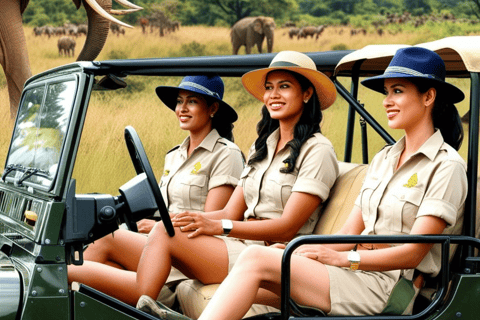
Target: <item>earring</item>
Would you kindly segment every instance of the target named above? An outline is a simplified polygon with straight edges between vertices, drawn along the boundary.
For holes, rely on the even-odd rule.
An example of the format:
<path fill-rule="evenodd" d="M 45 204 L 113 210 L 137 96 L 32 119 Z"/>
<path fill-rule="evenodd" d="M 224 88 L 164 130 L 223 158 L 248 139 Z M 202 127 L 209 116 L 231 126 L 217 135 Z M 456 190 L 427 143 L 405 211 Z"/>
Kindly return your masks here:
<path fill-rule="evenodd" d="M 210 117 L 213 118 L 214 116 L 214 114 L 211 114 Z"/>
<path fill-rule="evenodd" d="M 305 105 L 308 101 L 308 99 L 305 99 L 304 101 Z"/>

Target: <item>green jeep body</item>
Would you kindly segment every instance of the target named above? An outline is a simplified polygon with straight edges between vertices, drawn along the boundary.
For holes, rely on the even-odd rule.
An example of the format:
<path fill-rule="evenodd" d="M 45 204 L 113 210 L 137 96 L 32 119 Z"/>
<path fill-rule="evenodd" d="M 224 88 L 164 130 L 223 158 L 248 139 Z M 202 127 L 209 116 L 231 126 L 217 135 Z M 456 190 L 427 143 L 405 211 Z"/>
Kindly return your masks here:
<path fill-rule="evenodd" d="M 83 264 L 83 250 L 84 246 L 116 230 L 121 223 L 132 225 L 137 221 L 150 215 L 162 206 L 150 188 L 142 166 L 133 161 L 138 175 L 119 189 L 121 195 L 91 194 L 76 194 L 72 173 L 91 94 L 96 90 L 124 89 L 130 76 L 182 76 L 187 74 L 214 73 L 224 77 L 238 77 L 251 70 L 268 66 L 274 54 L 258 55 L 129 60 L 115 60 L 99 62 L 79 62 L 59 67 L 34 76 L 25 83 L 5 167 L 0 184 L 0 320 L 29 319 L 150 319 L 154 318 L 96 290 L 82 285 L 78 290 L 70 290 L 67 280 L 67 264 Z M 476 237 L 476 192 L 470 192 L 467 200 L 465 216 L 465 231 L 462 236 L 369 237 L 368 241 L 361 237 L 309 236 L 296 239 L 289 244 L 284 254 L 282 281 L 282 313 L 254 317 L 258 319 L 285 319 L 292 318 L 313 319 L 315 316 L 293 317 L 290 312 L 289 293 L 290 257 L 294 249 L 303 243 L 356 242 L 376 242 L 381 243 L 404 242 L 438 242 L 443 244 L 444 251 L 442 271 L 437 281 L 438 290 L 432 300 L 420 302 L 412 316 L 381 315 L 365 317 L 337 317 L 343 319 L 477 319 L 480 312 L 480 269 L 474 248 L 480 248 L 480 242 Z M 381 74 L 394 52 L 392 47 L 384 53 L 373 50 L 379 56 L 369 56 L 369 52 L 340 51 L 307 53 L 316 63 L 319 70 L 331 77 L 350 109 L 345 146 L 345 162 L 350 162 L 356 112 L 388 143 L 394 143 L 393 139 L 357 101 L 358 77 Z M 447 63 L 447 76 L 471 78 L 468 168 L 469 190 L 476 190 L 477 178 L 480 86 L 479 73 L 465 65 L 465 58 L 454 49 L 433 49 L 453 63 Z M 349 77 L 353 80 L 350 92 L 337 81 L 337 77 Z M 460 244 L 455 256 L 449 263 L 448 250 L 451 243 Z M 34 225 L 25 216 L 32 213 L 38 216 Z M 480 54 L 480 44 L 470 52 Z M 132 159 L 138 156 L 138 149 L 132 152 L 130 148 Z M 450 39 L 445 39 L 447 47 Z"/>

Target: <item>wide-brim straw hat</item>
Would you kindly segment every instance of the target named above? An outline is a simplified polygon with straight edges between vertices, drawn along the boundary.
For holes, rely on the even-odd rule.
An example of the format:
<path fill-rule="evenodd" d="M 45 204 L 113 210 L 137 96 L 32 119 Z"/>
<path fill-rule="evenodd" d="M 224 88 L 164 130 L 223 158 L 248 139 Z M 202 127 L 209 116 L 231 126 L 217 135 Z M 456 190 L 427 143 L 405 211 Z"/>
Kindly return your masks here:
<path fill-rule="evenodd" d="M 179 90 L 185 90 L 199 94 L 214 100 L 220 104 L 217 113 L 216 111 L 215 117 L 219 117 L 222 121 L 226 121 L 231 123 L 235 122 L 238 118 L 236 111 L 228 104 L 222 100 L 224 92 L 224 84 L 222 79 L 217 75 L 213 76 L 203 75 L 199 75 L 195 76 L 187 76 L 183 78 L 181 82 L 177 87 L 169 86 L 160 86 L 155 89 L 158 96 L 165 105 L 172 110 L 175 111 L 177 100 Z"/>
<path fill-rule="evenodd" d="M 319 100 L 321 109 L 324 110 L 331 106 L 335 101 L 337 92 L 334 83 L 324 74 L 317 70 L 316 66 L 313 60 L 303 53 L 292 51 L 282 51 L 275 56 L 271 62 L 268 68 L 264 68 L 248 72 L 242 76 L 242 82 L 247 91 L 257 99 L 262 102 L 264 97 L 266 76 L 269 72 L 277 70 L 286 70 L 297 73 L 302 75 L 310 81 L 314 87 Z"/>
<path fill-rule="evenodd" d="M 382 75 L 371 77 L 360 82 L 368 88 L 384 94 L 384 80 L 390 78 L 423 79 L 426 81 L 431 82 L 434 87 L 446 93 L 445 96 L 451 103 L 456 103 L 464 100 L 464 94 L 460 89 L 453 85 L 445 82 L 446 71 L 444 62 L 438 54 L 428 49 L 419 47 L 410 47 L 397 50 L 388 67 Z"/>

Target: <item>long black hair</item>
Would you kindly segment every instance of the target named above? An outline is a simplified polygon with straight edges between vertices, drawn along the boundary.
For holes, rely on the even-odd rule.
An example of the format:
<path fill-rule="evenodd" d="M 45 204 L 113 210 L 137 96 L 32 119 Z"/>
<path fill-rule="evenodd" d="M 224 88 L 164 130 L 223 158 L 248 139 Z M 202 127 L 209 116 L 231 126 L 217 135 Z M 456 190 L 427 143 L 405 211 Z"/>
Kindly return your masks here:
<path fill-rule="evenodd" d="M 294 129 L 294 138 L 287 143 L 291 150 L 290 154 L 283 162 L 287 164 L 286 166 L 281 168 L 280 172 L 285 173 L 289 173 L 293 171 L 295 167 L 296 160 L 300 152 L 300 149 L 305 141 L 311 137 L 314 133 L 321 132 L 320 126 L 323 116 L 317 94 L 313 86 L 309 80 L 300 74 L 286 70 L 281 70 L 292 74 L 297 80 L 304 92 L 311 86 L 314 93 L 307 103 L 304 106 L 301 116 Z M 279 121 L 271 118 L 266 106 L 264 105 L 261 110 L 262 114 L 262 118 L 257 125 L 257 131 L 258 137 L 255 142 L 255 152 L 248 161 L 248 165 L 262 160 L 266 157 L 268 152 L 266 142 L 271 133 L 275 131 L 279 126 Z"/>
<path fill-rule="evenodd" d="M 410 81 L 416 86 L 420 93 L 425 93 L 431 88 L 435 88 L 436 92 L 436 96 L 432 113 L 434 127 L 440 130 L 445 142 L 458 151 L 463 141 L 464 135 L 461 119 L 457 109 L 453 103 L 451 103 L 447 92 L 439 87 L 428 81 L 424 81 L 424 79 L 412 78 Z"/>
<path fill-rule="evenodd" d="M 232 142 L 234 142 L 233 131 L 234 126 L 232 122 L 225 121 L 225 119 L 221 119 L 218 115 L 218 111 L 217 111 L 212 119 L 212 128 L 216 129 L 220 136 Z M 204 95 L 202 95 L 205 99 L 207 103 L 207 108 L 210 108 L 213 103 L 217 102 L 218 101 L 214 99 Z M 221 108 L 221 105 L 219 105 L 219 108 Z"/>

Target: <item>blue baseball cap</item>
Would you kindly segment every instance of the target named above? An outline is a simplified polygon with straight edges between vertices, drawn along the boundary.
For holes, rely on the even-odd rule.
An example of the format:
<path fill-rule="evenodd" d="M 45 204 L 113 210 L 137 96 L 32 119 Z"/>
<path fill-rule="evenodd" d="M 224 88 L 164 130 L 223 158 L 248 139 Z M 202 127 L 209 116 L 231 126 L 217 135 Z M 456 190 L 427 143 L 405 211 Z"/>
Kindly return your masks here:
<path fill-rule="evenodd" d="M 431 82 L 433 86 L 446 93 L 446 97 L 450 102 L 455 103 L 462 101 L 464 98 L 464 94 L 460 89 L 453 85 L 445 82 L 446 71 L 444 62 L 438 54 L 428 49 L 419 47 L 409 47 L 397 50 L 389 65 L 383 74 L 366 79 L 361 82 L 364 86 L 380 93 L 384 93 L 384 80 L 388 78 L 417 78 L 424 79 Z"/>
<path fill-rule="evenodd" d="M 225 121 L 232 123 L 238 119 L 238 116 L 236 112 L 232 107 L 222 100 L 224 92 L 224 84 L 222 79 L 217 75 L 213 76 L 205 75 L 199 75 L 195 76 L 187 76 L 183 78 L 181 82 L 177 87 L 167 86 L 160 86 L 155 89 L 158 96 L 165 105 L 172 110 L 175 110 L 179 90 L 185 90 L 199 94 L 214 100 L 219 103 L 219 108 L 215 116 L 216 116 Z"/>

